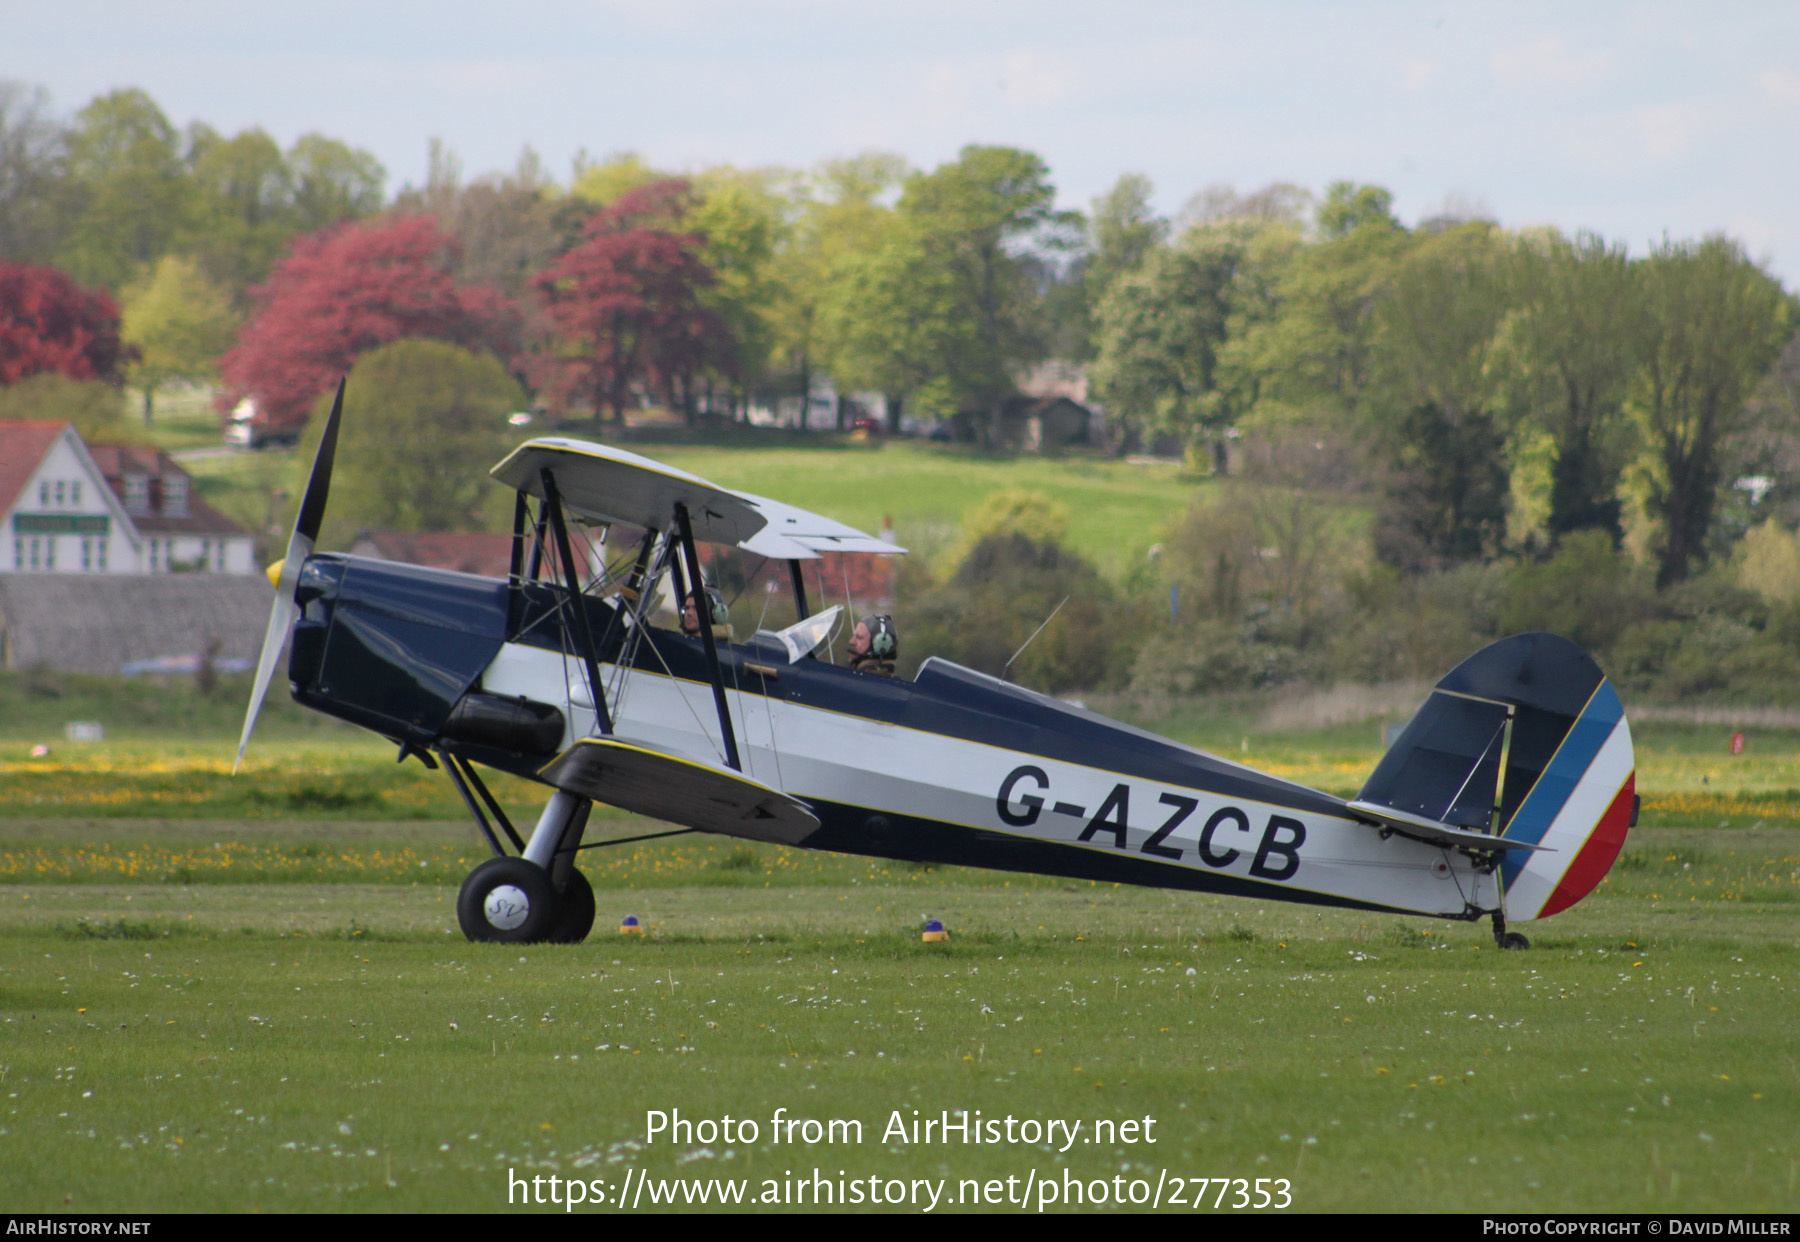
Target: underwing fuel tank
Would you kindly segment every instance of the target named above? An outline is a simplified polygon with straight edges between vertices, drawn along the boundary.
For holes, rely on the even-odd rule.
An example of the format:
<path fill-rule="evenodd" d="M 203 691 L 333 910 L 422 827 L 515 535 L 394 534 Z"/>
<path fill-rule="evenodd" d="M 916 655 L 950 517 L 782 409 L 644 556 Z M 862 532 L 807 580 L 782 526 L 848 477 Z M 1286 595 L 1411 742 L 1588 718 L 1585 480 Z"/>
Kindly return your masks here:
<path fill-rule="evenodd" d="M 294 699 L 304 705 L 416 746 L 429 746 L 439 737 L 457 704 L 491 662 L 507 638 L 510 593 L 506 581 L 450 571 L 339 554 L 309 556 L 298 577 L 295 599 L 301 614 L 294 626 L 289 671 Z"/>

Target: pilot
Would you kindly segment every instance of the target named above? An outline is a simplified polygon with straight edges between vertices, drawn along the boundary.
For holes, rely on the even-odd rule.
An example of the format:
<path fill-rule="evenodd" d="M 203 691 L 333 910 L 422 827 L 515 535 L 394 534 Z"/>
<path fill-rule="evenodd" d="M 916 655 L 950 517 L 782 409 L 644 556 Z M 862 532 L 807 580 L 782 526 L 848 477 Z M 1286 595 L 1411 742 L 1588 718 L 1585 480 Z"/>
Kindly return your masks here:
<path fill-rule="evenodd" d="M 894 676 L 898 642 L 897 630 L 891 616 L 884 614 L 873 614 L 858 621 L 849 645 L 850 668 L 855 671 Z"/>
<path fill-rule="evenodd" d="M 715 587 L 707 586 L 704 591 L 713 632 L 716 640 L 729 642 L 735 640 L 729 623 L 730 613 L 721 593 Z M 682 633 L 692 636 L 700 635 L 700 625 L 696 598 L 699 593 L 691 591 L 684 602 L 680 623 Z"/>

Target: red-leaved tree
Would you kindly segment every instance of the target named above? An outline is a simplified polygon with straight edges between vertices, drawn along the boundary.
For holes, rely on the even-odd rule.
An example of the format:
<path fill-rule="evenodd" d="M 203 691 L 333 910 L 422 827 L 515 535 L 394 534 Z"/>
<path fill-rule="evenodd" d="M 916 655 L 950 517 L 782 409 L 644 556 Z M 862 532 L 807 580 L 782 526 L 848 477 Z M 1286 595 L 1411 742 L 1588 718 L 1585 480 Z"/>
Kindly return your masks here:
<path fill-rule="evenodd" d="M 297 238 L 266 282 L 253 292 L 259 308 L 221 361 L 221 408 L 229 408 L 244 396 L 253 396 L 272 429 L 296 430 L 303 425 L 315 400 L 338 381 L 362 353 L 403 338 L 436 339 L 510 358 L 516 344 L 516 313 L 503 296 L 487 286 L 458 284 L 450 273 L 454 244 L 428 215 L 383 221 L 356 222 Z"/>
<path fill-rule="evenodd" d="M 634 385 L 643 384 L 661 393 L 669 404 L 691 409 L 696 377 L 708 369 L 729 373 L 736 364 L 732 335 L 721 317 L 703 304 L 702 293 L 715 283 L 715 275 L 697 253 L 704 238 L 673 225 L 685 208 L 689 186 L 684 180 L 670 179 L 629 191 L 587 221 L 584 240 L 559 258 L 534 281 L 563 347 L 556 355 L 535 359 L 538 382 L 559 396 L 591 405 L 597 418 L 609 407 L 620 424 Z"/>
<path fill-rule="evenodd" d="M 72 378 L 119 382 L 119 366 L 129 358 L 120 338 L 120 313 L 106 292 L 85 290 L 57 268 L 17 264 L 0 264 L 0 385 L 10 384 L 41 371 L 58 372 Z"/>

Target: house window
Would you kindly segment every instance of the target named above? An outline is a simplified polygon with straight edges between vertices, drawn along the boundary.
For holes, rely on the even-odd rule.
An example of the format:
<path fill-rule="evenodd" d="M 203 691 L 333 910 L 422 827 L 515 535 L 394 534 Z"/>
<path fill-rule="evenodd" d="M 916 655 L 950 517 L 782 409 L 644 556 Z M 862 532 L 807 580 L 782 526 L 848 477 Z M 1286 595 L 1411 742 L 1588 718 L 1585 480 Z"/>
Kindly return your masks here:
<path fill-rule="evenodd" d="M 61 508 L 65 506 L 66 488 L 66 483 L 60 480 L 55 482 L 54 487 L 54 507 Z"/>
<path fill-rule="evenodd" d="M 71 483 L 71 506 L 80 508 L 82 501 L 82 483 L 79 479 Z"/>
<path fill-rule="evenodd" d="M 14 539 L 14 566 L 15 570 L 25 568 L 25 547 L 23 539 Z"/>
<path fill-rule="evenodd" d="M 40 569 L 40 539 L 34 538 L 29 541 L 30 558 L 30 569 L 35 570 Z"/>
<path fill-rule="evenodd" d="M 45 568 L 53 571 L 56 566 L 56 547 L 59 540 L 54 537 L 49 537 L 44 540 L 46 547 Z"/>
<path fill-rule="evenodd" d="M 221 540 L 216 546 L 215 551 L 215 568 L 219 571 L 223 572 L 226 568 L 226 546 L 225 541 Z"/>
<path fill-rule="evenodd" d="M 188 511 L 188 479 L 185 475 L 172 474 L 163 476 L 163 509 L 166 514 L 175 515 L 185 515 Z"/>
<path fill-rule="evenodd" d="M 103 539 L 99 541 L 97 550 L 98 554 L 98 569 L 103 572 L 107 570 L 108 566 L 108 544 L 107 540 Z"/>
<path fill-rule="evenodd" d="M 207 568 L 211 559 L 211 541 L 202 539 L 197 564 L 198 568 L 203 570 Z"/>
<path fill-rule="evenodd" d="M 49 487 L 49 482 L 40 482 L 39 493 L 39 499 L 40 507 L 48 508 L 50 502 L 49 498 L 50 494 Z"/>
<path fill-rule="evenodd" d="M 90 571 L 92 567 L 92 540 L 84 538 L 81 542 L 81 567 L 83 571 Z"/>
<path fill-rule="evenodd" d="M 150 503 L 149 478 L 143 475 L 133 474 L 125 477 L 125 505 L 130 510 L 139 512 L 148 510 Z"/>
<path fill-rule="evenodd" d="M 151 571 L 155 571 L 159 568 L 158 561 L 158 541 L 154 539 L 148 540 L 148 566 Z"/>

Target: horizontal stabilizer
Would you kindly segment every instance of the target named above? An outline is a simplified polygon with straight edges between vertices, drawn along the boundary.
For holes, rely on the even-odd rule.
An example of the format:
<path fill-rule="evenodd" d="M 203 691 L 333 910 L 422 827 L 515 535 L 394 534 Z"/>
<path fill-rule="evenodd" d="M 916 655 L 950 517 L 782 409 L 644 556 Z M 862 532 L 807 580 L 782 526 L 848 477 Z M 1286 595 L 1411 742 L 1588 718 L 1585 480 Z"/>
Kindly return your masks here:
<path fill-rule="evenodd" d="M 1546 847 L 1526 842 L 1513 840 L 1456 827 L 1406 812 L 1358 800 L 1347 803 L 1350 810 L 1371 818 L 1405 836 L 1448 847 L 1466 847 L 1479 850 L 1538 850 Z"/>
<path fill-rule="evenodd" d="M 785 844 L 797 844 L 819 828 L 819 820 L 809 807 L 788 795 L 722 766 L 678 755 L 645 742 L 607 737 L 580 739 L 537 773 L 540 778 L 557 788 L 653 818 L 703 831 Z"/>

